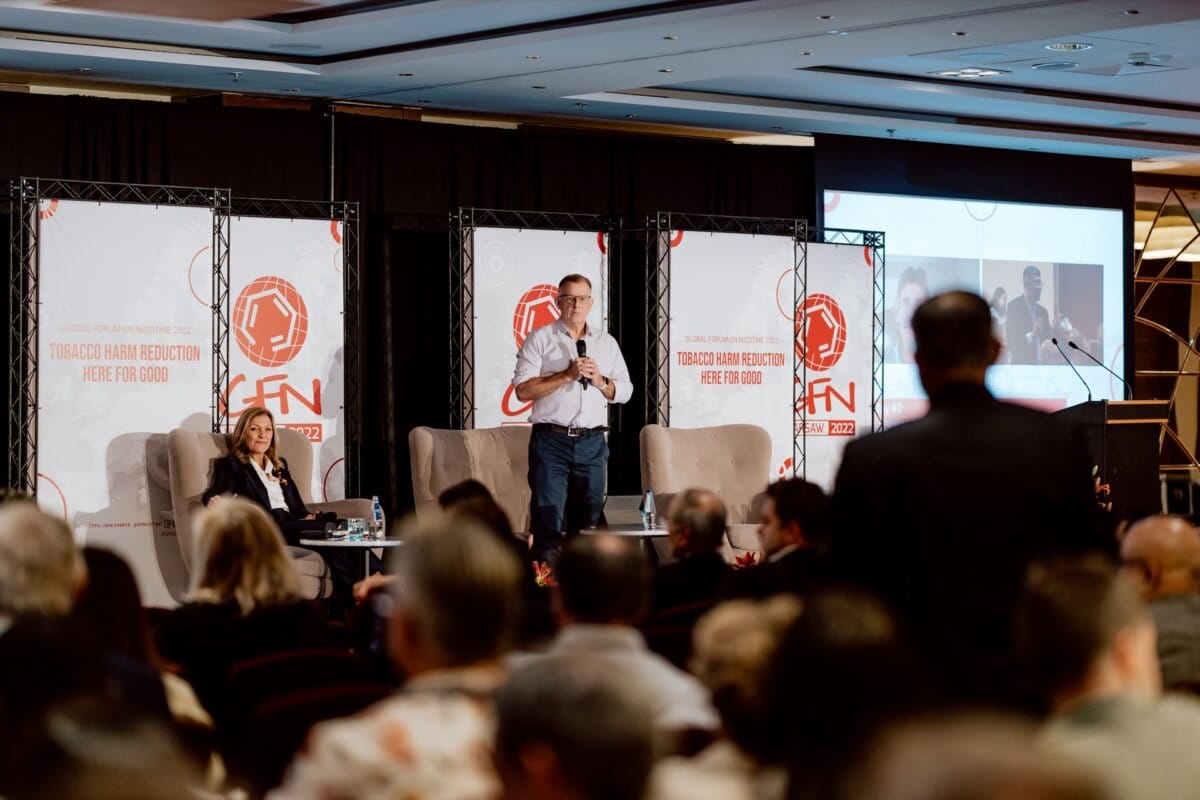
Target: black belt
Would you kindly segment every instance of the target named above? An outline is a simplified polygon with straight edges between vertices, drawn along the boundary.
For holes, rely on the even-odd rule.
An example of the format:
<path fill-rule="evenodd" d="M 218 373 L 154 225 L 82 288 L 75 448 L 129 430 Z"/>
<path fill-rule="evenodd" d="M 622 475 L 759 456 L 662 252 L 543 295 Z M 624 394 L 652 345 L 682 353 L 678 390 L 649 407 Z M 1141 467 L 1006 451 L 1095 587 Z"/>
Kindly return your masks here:
<path fill-rule="evenodd" d="M 545 430 L 565 435 L 574 438 L 589 436 L 595 434 L 607 432 L 610 428 L 607 426 L 599 426 L 591 428 L 581 427 L 571 427 L 548 423 L 533 423 L 533 430 Z"/>

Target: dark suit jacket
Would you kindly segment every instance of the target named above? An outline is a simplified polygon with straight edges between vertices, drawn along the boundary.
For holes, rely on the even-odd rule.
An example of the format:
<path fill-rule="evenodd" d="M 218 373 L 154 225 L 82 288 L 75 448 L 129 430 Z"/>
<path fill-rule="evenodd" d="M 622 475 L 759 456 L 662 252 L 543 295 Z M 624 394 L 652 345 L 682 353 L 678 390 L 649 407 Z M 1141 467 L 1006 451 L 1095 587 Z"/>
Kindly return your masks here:
<path fill-rule="evenodd" d="M 235 456 L 231 454 L 216 462 L 211 486 L 203 495 L 202 500 L 206 505 L 213 496 L 225 494 L 233 494 L 250 499 L 269 511 L 272 510 L 266 488 L 252 465 L 241 461 Z M 282 466 L 279 475 L 288 509 L 293 519 L 301 519 L 309 513 L 288 470 L 286 461 L 281 459 Z"/>
<path fill-rule="evenodd" d="M 654 613 L 683 605 L 700 602 L 714 603 L 730 572 L 730 568 L 718 553 L 708 553 L 685 558 L 658 568 L 654 577 Z"/>
<path fill-rule="evenodd" d="M 795 550 L 776 561 L 768 561 L 732 571 L 722 592 L 721 599 L 763 599 L 779 593 L 789 593 L 802 594 L 828 579 L 828 568 L 822 553 L 812 546 Z"/>
<path fill-rule="evenodd" d="M 872 587 L 892 606 L 931 668 L 939 668 L 953 680 L 957 671 L 983 673 L 1009 655 L 1012 608 L 1025 568 L 1035 558 L 1052 553 L 1113 546 L 1093 496 L 1091 466 L 1079 433 L 1050 415 L 996 400 L 981 386 L 960 383 L 936 392 L 926 417 L 848 444 L 835 484 L 832 554 L 838 574 Z"/>
<path fill-rule="evenodd" d="M 1033 330 L 1035 321 L 1040 321 L 1045 336 L 1049 336 L 1050 330 L 1048 310 L 1039 303 L 1034 305 L 1034 316 L 1031 316 L 1029 307 L 1023 295 L 1019 295 L 1006 305 L 1006 346 L 1009 352 L 1011 364 L 1039 363 L 1041 340 L 1035 338 L 1030 342 L 1026 342 L 1025 335 Z"/>

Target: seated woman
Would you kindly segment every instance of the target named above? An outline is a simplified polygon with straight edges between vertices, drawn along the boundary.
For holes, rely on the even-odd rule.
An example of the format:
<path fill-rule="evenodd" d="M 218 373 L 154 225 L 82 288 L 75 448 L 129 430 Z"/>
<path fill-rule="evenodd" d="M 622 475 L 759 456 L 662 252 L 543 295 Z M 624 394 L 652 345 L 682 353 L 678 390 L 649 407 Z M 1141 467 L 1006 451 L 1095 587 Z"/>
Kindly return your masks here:
<path fill-rule="evenodd" d="M 319 604 L 300 598 L 299 578 L 271 517 L 259 506 L 244 499 L 226 498 L 200 513 L 197 523 L 199 550 L 198 580 L 186 604 L 167 614 L 158 632 L 157 646 L 163 658 L 180 666 L 209 712 L 218 713 L 222 680 L 231 665 L 247 658 L 308 647 L 339 647 L 345 644 L 343 631 L 329 624 Z"/>
<path fill-rule="evenodd" d="M 323 535 L 326 523 L 308 511 L 288 470 L 286 461 L 277 454 L 273 416 L 267 408 L 253 406 L 242 413 L 231 437 L 231 452 L 215 464 L 212 484 L 202 497 L 204 504 L 209 506 L 230 495 L 251 500 L 269 512 L 290 545 L 298 545 L 300 539 L 310 536 Z M 348 550 L 324 550 L 321 554 L 328 565 L 333 578 L 335 606 L 342 610 L 352 608 L 351 587 L 361 575 L 359 555 Z M 381 564 L 373 555 L 371 572 L 379 571 Z"/>

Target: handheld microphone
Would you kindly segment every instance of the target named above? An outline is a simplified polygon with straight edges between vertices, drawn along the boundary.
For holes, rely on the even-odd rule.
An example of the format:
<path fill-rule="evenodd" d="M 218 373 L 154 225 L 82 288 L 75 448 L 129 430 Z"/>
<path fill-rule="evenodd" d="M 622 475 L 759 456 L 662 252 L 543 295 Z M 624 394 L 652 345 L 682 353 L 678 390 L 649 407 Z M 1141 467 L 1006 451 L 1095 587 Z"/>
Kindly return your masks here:
<path fill-rule="evenodd" d="M 1056 338 L 1051 338 L 1051 341 L 1054 345 L 1064 360 L 1074 373 L 1084 385 L 1088 393 L 1088 402 L 1092 402 L 1092 396 L 1089 385 L 1082 377 L 1074 365 L 1062 349 Z"/>
<path fill-rule="evenodd" d="M 581 338 L 576 341 L 578 358 L 582 358 L 586 357 L 586 352 L 587 348 L 585 340 Z M 589 383 L 588 378 L 580 376 L 579 382 L 585 391 Z"/>
<path fill-rule="evenodd" d="M 1121 381 L 1124 385 L 1126 400 L 1131 400 L 1133 396 L 1132 386 L 1128 382 L 1098 359 L 1069 339 L 1067 343 L 1070 348 L 1080 352 L 1111 375 Z"/>

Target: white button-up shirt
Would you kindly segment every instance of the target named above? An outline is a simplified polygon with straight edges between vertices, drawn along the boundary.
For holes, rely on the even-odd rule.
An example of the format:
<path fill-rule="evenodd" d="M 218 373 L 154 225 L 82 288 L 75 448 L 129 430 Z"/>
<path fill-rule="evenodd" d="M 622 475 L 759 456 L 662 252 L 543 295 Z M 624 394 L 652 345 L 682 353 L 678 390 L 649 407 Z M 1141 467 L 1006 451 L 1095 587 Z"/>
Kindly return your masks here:
<path fill-rule="evenodd" d="M 607 407 L 609 403 L 624 403 L 631 397 L 633 389 L 627 366 L 615 339 L 606 332 L 593 330 L 589 324 L 583 337 L 587 348 L 587 356 L 595 361 L 601 373 L 614 385 L 615 393 L 612 401 L 608 400 L 598 387 L 589 385 L 585 388 L 579 381 L 574 381 L 533 402 L 531 422 L 556 424 L 560 426 L 593 428 L 607 424 Z M 512 382 L 515 387 L 530 379 L 549 375 L 566 369 L 571 360 L 578 358 L 577 343 L 560 319 L 531 331 L 518 353 L 515 372 Z"/>

